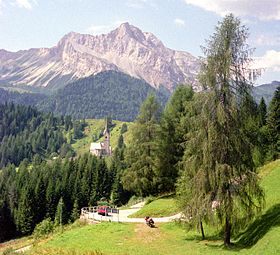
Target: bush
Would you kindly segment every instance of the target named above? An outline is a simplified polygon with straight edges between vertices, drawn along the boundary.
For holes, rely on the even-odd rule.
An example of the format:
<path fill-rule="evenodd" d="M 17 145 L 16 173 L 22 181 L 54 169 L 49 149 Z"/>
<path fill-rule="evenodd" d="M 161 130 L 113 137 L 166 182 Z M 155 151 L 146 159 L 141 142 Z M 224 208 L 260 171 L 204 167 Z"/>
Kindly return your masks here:
<path fill-rule="evenodd" d="M 36 239 L 46 236 L 53 232 L 54 228 L 54 224 L 49 217 L 38 224 L 36 226 L 34 230 L 33 234 L 35 238 Z"/>
<path fill-rule="evenodd" d="M 151 196 L 150 196 L 146 198 L 145 205 L 147 205 L 151 203 L 152 202 L 158 198 Z"/>

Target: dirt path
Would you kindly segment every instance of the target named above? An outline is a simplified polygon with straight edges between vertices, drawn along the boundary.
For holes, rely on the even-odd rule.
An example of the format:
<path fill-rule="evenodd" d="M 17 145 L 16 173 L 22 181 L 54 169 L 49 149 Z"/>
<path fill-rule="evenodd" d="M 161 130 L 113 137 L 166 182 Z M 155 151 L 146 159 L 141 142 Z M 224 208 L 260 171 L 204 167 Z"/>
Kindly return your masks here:
<path fill-rule="evenodd" d="M 14 251 L 17 253 L 22 253 L 28 250 L 32 247 L 32 245 L 28 245 L 28 246 L 23 247 Z"/>

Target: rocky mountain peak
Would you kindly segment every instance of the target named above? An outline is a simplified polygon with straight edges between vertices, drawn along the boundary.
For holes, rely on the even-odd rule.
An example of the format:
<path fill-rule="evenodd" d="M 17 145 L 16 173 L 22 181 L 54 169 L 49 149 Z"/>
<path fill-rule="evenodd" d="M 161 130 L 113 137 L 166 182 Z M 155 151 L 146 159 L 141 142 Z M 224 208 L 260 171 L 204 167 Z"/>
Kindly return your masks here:
<path fill-rule="evenodd" d="M 4 80 L 17 85 L 22 84 L 36 86 L 55 86 L 67 83 L 77 79 L 109 70 L 121 71 L 134 77 L 142 79 L 155 87 L 163 86 L 170 90 L 180 83 L 185 83 L 197 85 L 196 77 L 199 69 L 199 60 L 186 52 L 172 50 L 165 47 L 163 43 L 154 35 L 148 32 L 143 32 L 138 28 L 126 22 L 120 25 L 119 27 L 107 34 L 97 35 L 82 34 L 74 32 L 70 32 L 61 38 L 57 45 L 49 49 L 36 49 L 15 53 L 4 52 L 0 54 L 0 81 Z"/>

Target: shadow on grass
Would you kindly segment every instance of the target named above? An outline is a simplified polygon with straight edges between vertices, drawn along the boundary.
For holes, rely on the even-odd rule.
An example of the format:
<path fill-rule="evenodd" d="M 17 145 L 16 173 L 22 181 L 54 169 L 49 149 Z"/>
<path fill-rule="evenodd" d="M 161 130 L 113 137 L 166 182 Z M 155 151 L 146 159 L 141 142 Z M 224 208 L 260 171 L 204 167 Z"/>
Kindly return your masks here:
<path fill-rule="evenodd" d="M 216 235 L 206 236 L 205 242 L 209 242 L 205 244 L 210 248 L 216 249 L 219 248 L 238 252 L 242 249 L 250 248 L 253 246 L 268 233 L 271 228 L 280 226 L 280 204 L 276 204 L 266 211 L 264 214 L 260 216 L 250 224 L 246 230 L 237 236 L 237 242 L 233 243 L 228 247 L 225 247 L 222 242 L 222 237 L 221 233 Z M 183 240 L 192 241 L 199 241 L 199 242 L 203 241 L 200 235 L 191 235 Z"/>
<path fill-rule="evenodd" d="M 236 243 L 236 244 L 240 249 L 245 248 L 249 248 L 256 244 L 271 228 L 275 227 L 280 226 L 280 204 L 277 204 L 273 206 L 262 215 L 259 217 L 252 223 L 249 226 L 244 232 L 239 235 L 239 239 Z"/>

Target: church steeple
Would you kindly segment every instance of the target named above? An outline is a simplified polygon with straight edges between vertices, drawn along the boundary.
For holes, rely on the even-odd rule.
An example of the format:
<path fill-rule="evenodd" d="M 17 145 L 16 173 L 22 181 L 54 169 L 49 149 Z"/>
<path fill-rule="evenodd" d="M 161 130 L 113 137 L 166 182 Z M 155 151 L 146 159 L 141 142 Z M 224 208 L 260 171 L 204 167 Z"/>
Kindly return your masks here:
<path fill-rule="evenodd" d="M 106 116 L 105 123 L 105 128 L 103 133 L 104 137 L 104 150 L 105 150 L 107 155 L 111 155 L 110 139 L 110 135 L 109 126 L 108 119 Z"/>

